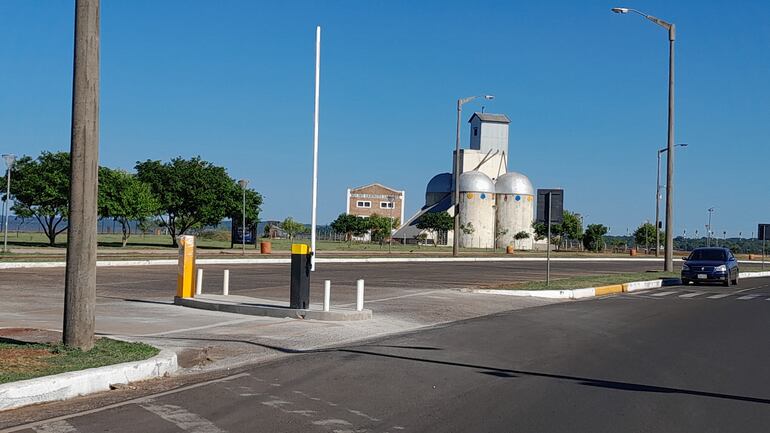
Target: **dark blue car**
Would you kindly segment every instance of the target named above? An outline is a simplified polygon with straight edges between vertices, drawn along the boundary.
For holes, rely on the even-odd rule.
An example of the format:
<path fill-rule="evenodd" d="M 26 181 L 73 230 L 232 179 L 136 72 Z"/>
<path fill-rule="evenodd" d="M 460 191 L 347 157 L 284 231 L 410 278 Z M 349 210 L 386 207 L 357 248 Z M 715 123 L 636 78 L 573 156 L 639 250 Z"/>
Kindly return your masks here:
<path fill-rule="evenodd" d="M 706 248 L 698 248 L 692 251 L 690 255 L 686 258 L 682 267 L 681 276 L 682 283 L 686 285 L 692 282 L 696 284 L 703 282 L 721 282 L 724 286 L 735 285 L 738 283 L 739 275 L 738 261 L 733 254 L 728 248 L 720 248 L 708 247 Z"/>

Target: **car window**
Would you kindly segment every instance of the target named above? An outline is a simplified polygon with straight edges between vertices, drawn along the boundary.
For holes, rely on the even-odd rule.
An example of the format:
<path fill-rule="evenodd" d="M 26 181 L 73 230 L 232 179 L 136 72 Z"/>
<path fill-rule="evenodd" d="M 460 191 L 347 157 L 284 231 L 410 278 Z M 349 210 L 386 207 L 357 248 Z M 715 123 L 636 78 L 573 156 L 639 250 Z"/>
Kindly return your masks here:
<path fill-rule="evenodd" d="M 726 256 L 724 250 L 710 249 L 703 249 L 701 250 L 696 250 L 691 253 L 689 260 L 695 260 L 718 261 L 726 261 Z"/>

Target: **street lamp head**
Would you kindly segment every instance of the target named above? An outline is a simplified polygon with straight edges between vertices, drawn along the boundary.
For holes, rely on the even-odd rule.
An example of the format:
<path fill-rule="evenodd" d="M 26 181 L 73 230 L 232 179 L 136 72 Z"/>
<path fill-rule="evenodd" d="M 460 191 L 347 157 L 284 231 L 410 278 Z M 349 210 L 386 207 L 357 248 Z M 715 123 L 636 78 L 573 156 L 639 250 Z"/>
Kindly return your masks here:
<path fill-rule="evenodd" d="M 616 7 L 611 9 L 612 12 L 622 14 L 626 14 L 631 10 L 628 8 L 622 8 Z"/>
<path fill-rule="evenodd" d="M 484 99 L 488 100 L 492 100 L 496 98 L 495 97 L 494 95 L 483 95 Z"/>
<path fill-rule="evenodd" d="M 12 154 L 3 154 L 2 156 L 8 168 L 8 169 L 12 169 L 13 166 L 16 158 L 16 156 Z"/>
<path fill-rule="evenodd" d="M 242 179 L 238 181 L 239 186 L 244 189 L 248 186 L 249 182 L 250 181 L 246 179 Z"/>
<path fill-rule="evenodd" d="M 681 144 L 677 144 L 677 146 L 683 147 L 687 147 L 688 145 L 688 143 L 679 143 Z"/>

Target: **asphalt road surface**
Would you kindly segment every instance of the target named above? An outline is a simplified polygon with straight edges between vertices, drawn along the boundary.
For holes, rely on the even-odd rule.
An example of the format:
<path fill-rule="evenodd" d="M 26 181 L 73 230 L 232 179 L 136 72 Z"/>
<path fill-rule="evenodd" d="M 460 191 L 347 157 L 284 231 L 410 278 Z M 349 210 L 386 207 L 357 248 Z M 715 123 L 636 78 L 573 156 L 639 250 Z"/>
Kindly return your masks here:
<path fill-rule="evenodd" d="M 545 262 L 440 262 L 436 263 L 383 263 L 319 264 L 311 277 L 311 301 L 322 302 L 324 280 L 331 280 L 334 299 L 343 302 L 355 302 L 356 279 L 362 278 L 366 281 L 367 299 L 401 295 L 404 288 L 437 289 L 477 287 L 502 283 L 545 279 Z M 289 293 L 290 266 L 281 264 L 261 264 L 257 265 L 204 265 L 203 293 L 221 293 L 223 269 L 230 269 L 230 294 L 287 301 Z M 97 271 L 97 291 L 99 296 L 130 298 L 145 300 L 169 299 L 175 295 L 177 272 L 176 266 L 145 266 L 141 267 L 100 267 Z M 552 266 L 552 278 L 558 278 L 581 275 L 641 272 L 660 269 L 663 263 L 634 261 L 620 262 L 567 262 L 553 261 Z M 64 268 L 10 269 L 1 271 L 2 285 L 17 285 L 28 289 L 35 288 L 64 289 Z"/>
<path fill-rule="evenodd" d="M 549 305 L 478 318 L 356 346 L 295 355 L 276 362 L 239 371 L 227 377 L 121 403 L 108 408 L 19 427 L 24 432 L 418 432 L 765 432 L 770 427 L 770 338 L 770 278 L 742 280 L 738 287 L 701 286 L 673 287 Z"/>

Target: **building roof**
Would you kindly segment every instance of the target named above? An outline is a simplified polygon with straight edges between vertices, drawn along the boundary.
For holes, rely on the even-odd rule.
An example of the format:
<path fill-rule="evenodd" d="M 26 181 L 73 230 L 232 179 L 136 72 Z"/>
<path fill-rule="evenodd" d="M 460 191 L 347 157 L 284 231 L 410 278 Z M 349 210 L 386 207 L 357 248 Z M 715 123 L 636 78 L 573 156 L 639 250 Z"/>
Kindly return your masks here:
<path fill-rule="evenodd" d="M 376 182 L 374 183 L 373 183 L 362 186 L 351 188 L 349 189 L 352 191 L 354 190 L 358 190 L 374 186 L 378 186 L 391 191 L 396 192 L 402 192 L 402 190 L 395 189 Z"/>
<path fill-rule="evenodd" d="M 468 171 L 461 174 L 459 180 L 459 186 L 460 192 L 495 193 L 495 186 L 492 180 L 485 174 L 476 170 Z"/>
<path fill-rule="evenodd" d="M 447 172 L 438 174 L 431 179 L 428 184 L 426 188 L 426 193 L 447 193 L 453 191 L 453 177 L 451 173 Z"/>
<path fill-rule="evenodd" d="M 496 193 L 501 194 L 521 194 L 534 195 L 534 189 L 530 180 L 524 175 L 520 173 L 511 171 L 504 174 L 497 179 L 495 186 Z"/>
<path fill-rule="evenodd" d="M 472 122 L 473 118 L 477 117 L 483 122 L 502 123 L 507 124 L 511 123 L 510 119 L 504 114 L 486 113 L 474 112 L 470 118 L 468 122 Z"/>

